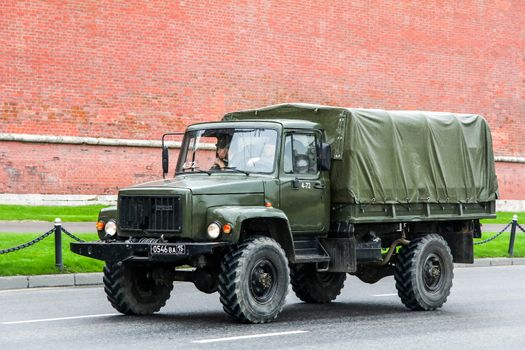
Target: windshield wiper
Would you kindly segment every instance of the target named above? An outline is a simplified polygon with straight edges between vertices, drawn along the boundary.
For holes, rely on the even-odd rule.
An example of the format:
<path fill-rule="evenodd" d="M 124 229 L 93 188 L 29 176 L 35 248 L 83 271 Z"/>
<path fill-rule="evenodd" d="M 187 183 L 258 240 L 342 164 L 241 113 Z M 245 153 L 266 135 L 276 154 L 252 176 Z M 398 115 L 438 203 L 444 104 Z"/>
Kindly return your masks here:
<path fill-rule="evenodd" d="M 176 175 L 185 174 L 205 173 L 211 176 L 211 171 L 200 170 L 191 169 L 190 167 L 191 171 L 182 171 L 176 172 Z"/>
<path fill-rule="evenodd" d="M 235 167 L 224 167 L 221 169 L 213 169 L 208 171 L 202 170 L 190 169 L 192 168 L 186 169 L 192 171 L 182 171 L 176 172 L 176 175 L 184 174 L 188 174 L 205 173 L 211 176 L 212 173 L 218 173 L 222 171 L 223 170 L 233 170 L 234 172 L 246 174 L 248 177 L 250 173 L 246 171 L 238 169 Z"/>
<path fill-rule="evenodd" d="M 228 167 L 223 167 L 222 170 L 233 170 L 235 172 L 246 174 L 248 177 L 250 173 L 246 171 L 238 169 L 235 167 L 230 167 L 226 166 Z"/>

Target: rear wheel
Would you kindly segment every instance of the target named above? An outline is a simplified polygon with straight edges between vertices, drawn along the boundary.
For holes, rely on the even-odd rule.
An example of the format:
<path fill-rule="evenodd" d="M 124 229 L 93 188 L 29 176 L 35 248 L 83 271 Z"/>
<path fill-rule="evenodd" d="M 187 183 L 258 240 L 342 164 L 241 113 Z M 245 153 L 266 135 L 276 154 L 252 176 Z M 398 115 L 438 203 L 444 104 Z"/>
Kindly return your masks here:
<path fill-rule="evenodd" d="M 327 303 L 335 299 L 340 293 L 344 285 L 346 278 L 346 273 L 342 272 L 318 272 L 316 268 L 315 264 L 296 264 L 291 266 L 291 282 L 293 290 L 298 298 L 307 303 Z"/>
<path fill-rule="evenodd" d="M 145 265 L 121 264 L 114 264 L 106 263 L 104 270 L 104 275 L 103 280 L 107 297 L 113 307 L 118 311 L 124 314 L 133 315 L 144 315 L 151 314 L 160 310 L 165 304 L 168 299 L 173 288 L 173 282 L 168 279 L 161 279 L 165 275 L 162 267 L 157 267 Z"/>
<path fill-rule="evenodd" d="M 453 259 L 449 248 L 442 236 L 435 234 L 431 234 L 412 240 L 410 244 L 401 248 L 397 257 L 394 275 L 399 296 L 404 305 L 409 308 L 415 310 L 433 310 L 442 306 L 446 301 L 452 287 L 453 271 Z"/>
<path fill-rule="evenodd" d="M 246 240 L 223 258 L 219 280 L 219 292 L 224 311 L 232 318 L 240 322 L 259 323 L 271 322 L 276 318 L 284 306 L 286 296 L 288 292 L 289 276 L 288 263 L 284 251 L 278 243 L 269 237 L 253 237 Z"/>

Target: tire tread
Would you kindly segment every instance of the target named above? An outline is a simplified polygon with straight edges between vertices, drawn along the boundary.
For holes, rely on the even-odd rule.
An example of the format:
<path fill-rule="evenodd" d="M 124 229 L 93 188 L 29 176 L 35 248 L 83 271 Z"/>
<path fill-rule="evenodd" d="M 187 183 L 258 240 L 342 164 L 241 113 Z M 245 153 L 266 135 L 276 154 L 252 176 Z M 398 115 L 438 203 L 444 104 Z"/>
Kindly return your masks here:
<path fill-rule="evenodd" d="M 426 304 L 422 299 L 418 289 L 416 280 L 417 276 L 417 259 L 427 244 L 432 241 L 439 241 L 445 247 L 448 259 L 452 262 L 452 255 L 446 242 L 442 236 L 437 234 L 429 234 L 427 235 L 418 237 L 412 240 L 409 245 L 401 248 L 396 260 L 394 275 L 396 283 L 395 285 L 402 303 L 409 309 L 421 311 L 422 310 L 434 310 L 442 306 L 446 301 L 450 293 L 450 288 L 446 289 L 441 304 L 433 306 Z"/>
<path fill-rule="evenodd" d="M 106 263 L 103 269 L 103 278 L 104 290 L 108 300 L 114 309 L 123 314 L 130 315 L 147 315 L 158 311 L 166 304 L 174 285 L 171 283 L 167 285 L 167 290 L 163 291 L 156 303 L 147 305 L 136 304 L 131 297 L 131 292 L 130 288 L 127 284 L 126 277 L 124 273 L 124 267 L 117 264 Z"/>
<path fill-rule="evenodd" d="M 332 274 L 335 279 L 335 283 L 328 285 L 317 285 L 315 280 L 313 274 L 318 273 L 315 269 L 315 265 L 297 264 L 290 267 L 290 278 L 293 291 L 299 299 L 306 303 L 316 303 L 321 304 L 328 303 L 336 299 L 343 289 L 346 278 L 346 273 L 325 272 Z"/>
<path fill-rule="evenodd" d="M 270 315 L 262 317 L 256 317 L 249 312 L 241 299 L 242 291 L 241 293 L 240 272 L 240 268 L 246 264 L 249 257 L 255 249 L 262 245 L 270 245 L 277 249 L 284 258 L 286 256 L 284 251 L 278 243 L 269 237 L 261 236 L 255 236 L 246 239 L 233 250 L 226 254 L 221 263 L 221 271 L 219 275 L 219 285 L 218 290 L 223 308 L 230 318 L 243 323 L 264 323 L 274 321 L 284 306 L 284 300 L 277 311 Z M 287 263 L 285 264 L 286 270 L 286 277 L 288 277 L 289 272 Z"/>

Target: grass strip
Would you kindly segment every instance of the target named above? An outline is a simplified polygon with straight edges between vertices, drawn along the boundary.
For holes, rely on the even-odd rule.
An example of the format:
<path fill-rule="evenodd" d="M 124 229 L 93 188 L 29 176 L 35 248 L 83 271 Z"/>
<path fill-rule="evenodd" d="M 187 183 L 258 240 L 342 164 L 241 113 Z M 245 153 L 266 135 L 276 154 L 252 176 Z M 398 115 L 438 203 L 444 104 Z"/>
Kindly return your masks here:
<path fill-rule="evenodd" d="M 510 232 L 505 232 L 492 241 L 485 244 L 475 245 L 474 248 L 474 254 L 475 258 L 508 257 L 508 252 L 510 237 Z M 519 258 L 525 257 L 525 233 L 518 230 L 520 232 L 516 232 L 516 238 L 514 246 L 514 257 Z M 473 240 L 476 242 L 484 240 L 496 234 L 497 233 L 484 232 L 482 238 Z"/>
<path fill-rule="evenodd" d="M 97 220 L 99 211 L 106 206 L 102 205 L 76 206 L 36 206 L 14 205 L 0 205 L 0 220 L 21 220 L 44 221 L 53 222 L 58 216 L 64 222 L 93 222 Z"/>
<path fill-rule="evenodd" d="M 31 275 L 66 273 L 101 272 L 104 263 L 101 261 L 85 257 L 72 253 L 69 248 L 69 243 L 74 240 L 63 234 L 63 256 L 64 270 L 60 271 L 55 266 L 54 235 L 52 235 L 30 247 L 18 251 L 0 255 L 0 276 Z M 41 234 L 29 233 L 0 233 L 0 249 L 4 249 L 16 246 L 27 242 L 39 236 Z M 97 234 L 90 233 L 74 234 L 83 240 L 90 241 L 98 240 Z"/>

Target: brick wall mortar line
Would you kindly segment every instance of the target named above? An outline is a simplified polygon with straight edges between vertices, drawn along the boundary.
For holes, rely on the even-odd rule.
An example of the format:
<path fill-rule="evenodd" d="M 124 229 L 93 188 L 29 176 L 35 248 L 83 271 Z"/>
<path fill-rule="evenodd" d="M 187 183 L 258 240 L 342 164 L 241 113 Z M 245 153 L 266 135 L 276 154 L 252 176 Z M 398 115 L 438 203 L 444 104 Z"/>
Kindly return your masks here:
<path fill-rule="evenodd" d="M 14 142 L 35 143 L 58 144 L 70 144 L 107 146 L 124 147 L 134 147 L 157 148 L 161 148 L 161 141 L 159 140 L 122 139 L 104 138 L 69 136 L 61 136 L 45 135 L 29 134 L 7 133 L 0 133 L 0 141 Z M 180 148 L 182 142 L 168 141 L 164 143 L 171 148 Z M 202 144 L 200 148 L 204 149 L 215 150 L 215 145 Z"/>

